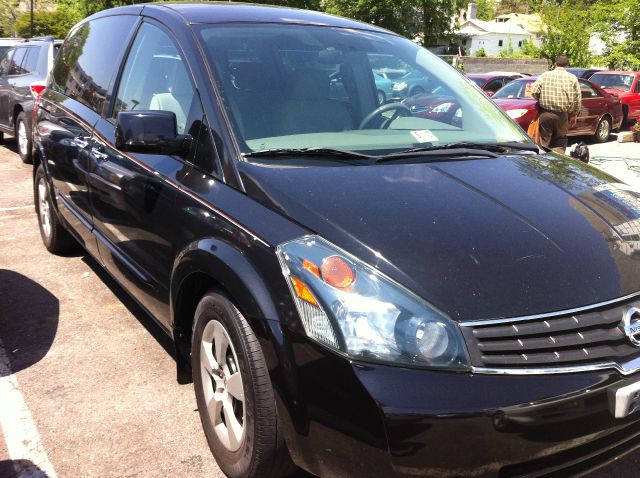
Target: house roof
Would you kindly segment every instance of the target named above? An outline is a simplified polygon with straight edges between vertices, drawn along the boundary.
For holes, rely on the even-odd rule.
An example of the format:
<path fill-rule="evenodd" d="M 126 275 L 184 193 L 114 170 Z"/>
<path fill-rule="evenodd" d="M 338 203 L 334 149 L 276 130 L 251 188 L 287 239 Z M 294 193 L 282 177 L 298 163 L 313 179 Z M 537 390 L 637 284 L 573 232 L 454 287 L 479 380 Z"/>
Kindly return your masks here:
<path fill-rule="evenodd" d="M 495 33 L 501 34 L 530 36 L 530 33 L 516 24 L 509 22 L 482 21 L 484 20 L 471 19 L 463 23 L 460 27 L 458 33 L 463 36 L 478 36 Z"/>
<path fill-rule="evenodd" d="M 506 13 L 495 18 L 503 20 L 501 23 L 514 23 L 520 26 L 527 31 L 534 34 L 541 33 L 544 29 L 544 24 L 540 15 L 536 14 Z"/>

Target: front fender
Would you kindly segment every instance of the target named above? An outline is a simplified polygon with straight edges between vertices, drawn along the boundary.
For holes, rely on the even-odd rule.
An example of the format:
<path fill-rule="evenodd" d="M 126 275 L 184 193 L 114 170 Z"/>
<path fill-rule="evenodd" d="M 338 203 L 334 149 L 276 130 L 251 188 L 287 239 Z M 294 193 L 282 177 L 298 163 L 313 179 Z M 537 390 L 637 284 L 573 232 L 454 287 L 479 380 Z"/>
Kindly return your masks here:
<path fill-rule="evenodd" d="M 194 273 L 203 273 L 210 277 L 220 285 L 236 302 L 238 306 L 246 316 L 256 319 L 278 319 L 277 312 L 263 278 L 257 271 L 244 253 L 232 245 L 219 239 L 213 238 L 206 238 L 191 243 L 179 253 L 175 260 L 172 274 L 170 295 L 172 316 L 172 325 L 175 326 L 174 312 L 180 291 L 185 280 Z"/>

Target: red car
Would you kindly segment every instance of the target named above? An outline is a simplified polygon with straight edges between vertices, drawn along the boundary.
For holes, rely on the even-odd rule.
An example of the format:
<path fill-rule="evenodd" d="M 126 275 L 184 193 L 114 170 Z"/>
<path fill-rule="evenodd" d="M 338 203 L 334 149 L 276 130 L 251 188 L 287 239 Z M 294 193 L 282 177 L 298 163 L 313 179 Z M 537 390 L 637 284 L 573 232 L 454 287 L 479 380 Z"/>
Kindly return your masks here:
<path fill-rule="evenodd" d="M 613 129 L 618 129 L 623 123 L 623 106 L 618 96 L 608 93 L 588 80 L 579 79 L 582 95 L 582 108 L 575 124 L 568 131 L 568 136 L 593 136 L 596 142 L 605 142 Z M 493 97 L 494 101 L 526 131 L 537 112 L 537 100 L 531 97 L 531 88 L 537 77 L 530 77 L 524 79 L 514 80 L 496 93 Z"/>
<path fill-rule="evenodd" d="M 624 112 L 624 125 L 629 120 L 638 120 L 640 116 L 640 72 L 618 71 L 597 72 L 590 77 L 590 81 L 596 84 L 609 93 L 619 97 L 622 103 Z"/>
<path fill-rule="evenodd" d="M 488 74 L 467 74 L 466 76 L 485 92 L 488 96 L 492 96 L 505 85 L 512 81 L 517 77 L 511 76 Z"/>

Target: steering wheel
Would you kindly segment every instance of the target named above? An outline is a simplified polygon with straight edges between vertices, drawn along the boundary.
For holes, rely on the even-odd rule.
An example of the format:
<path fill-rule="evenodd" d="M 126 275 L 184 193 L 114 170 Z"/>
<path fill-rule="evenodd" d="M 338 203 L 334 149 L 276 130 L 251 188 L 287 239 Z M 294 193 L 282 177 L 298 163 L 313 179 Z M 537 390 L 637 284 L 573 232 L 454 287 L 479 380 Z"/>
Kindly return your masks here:
<path fill-rule="evenodd" d="M 394 120 L 399 116 L 400 112 L 409 113 L 403 116 L 412 116 L 411 109 L 402 103 L 395 102 L 382 105 L 377 108 L 369 113 L 361 122 L 358 129 L 362 129 L 377 116 L 383 113 L 388 111 L 395 110 L 395 112 L 386 122 L 386 127 Z"/>

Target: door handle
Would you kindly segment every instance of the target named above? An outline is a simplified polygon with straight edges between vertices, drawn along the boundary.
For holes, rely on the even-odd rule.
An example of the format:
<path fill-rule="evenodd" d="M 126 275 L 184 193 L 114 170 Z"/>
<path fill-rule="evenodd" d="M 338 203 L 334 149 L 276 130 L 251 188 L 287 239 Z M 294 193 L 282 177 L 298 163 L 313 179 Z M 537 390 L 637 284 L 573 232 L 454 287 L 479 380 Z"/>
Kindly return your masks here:
<path fill-rule="evenodd" d="M 104 153 L 102 147 L 97 147 L 93 146 L 90 150 L 92 156 L 98 161 L 106 161 L 108 158 L 108 154 Z"/>
<path fill-rule="evenodd" d="M 70 141 L 71 145 L 75 146 L 82 149 L 86 147 L 89 144 L 87 140 L 86 142 L 82 137 L 75 137 Z"/>

